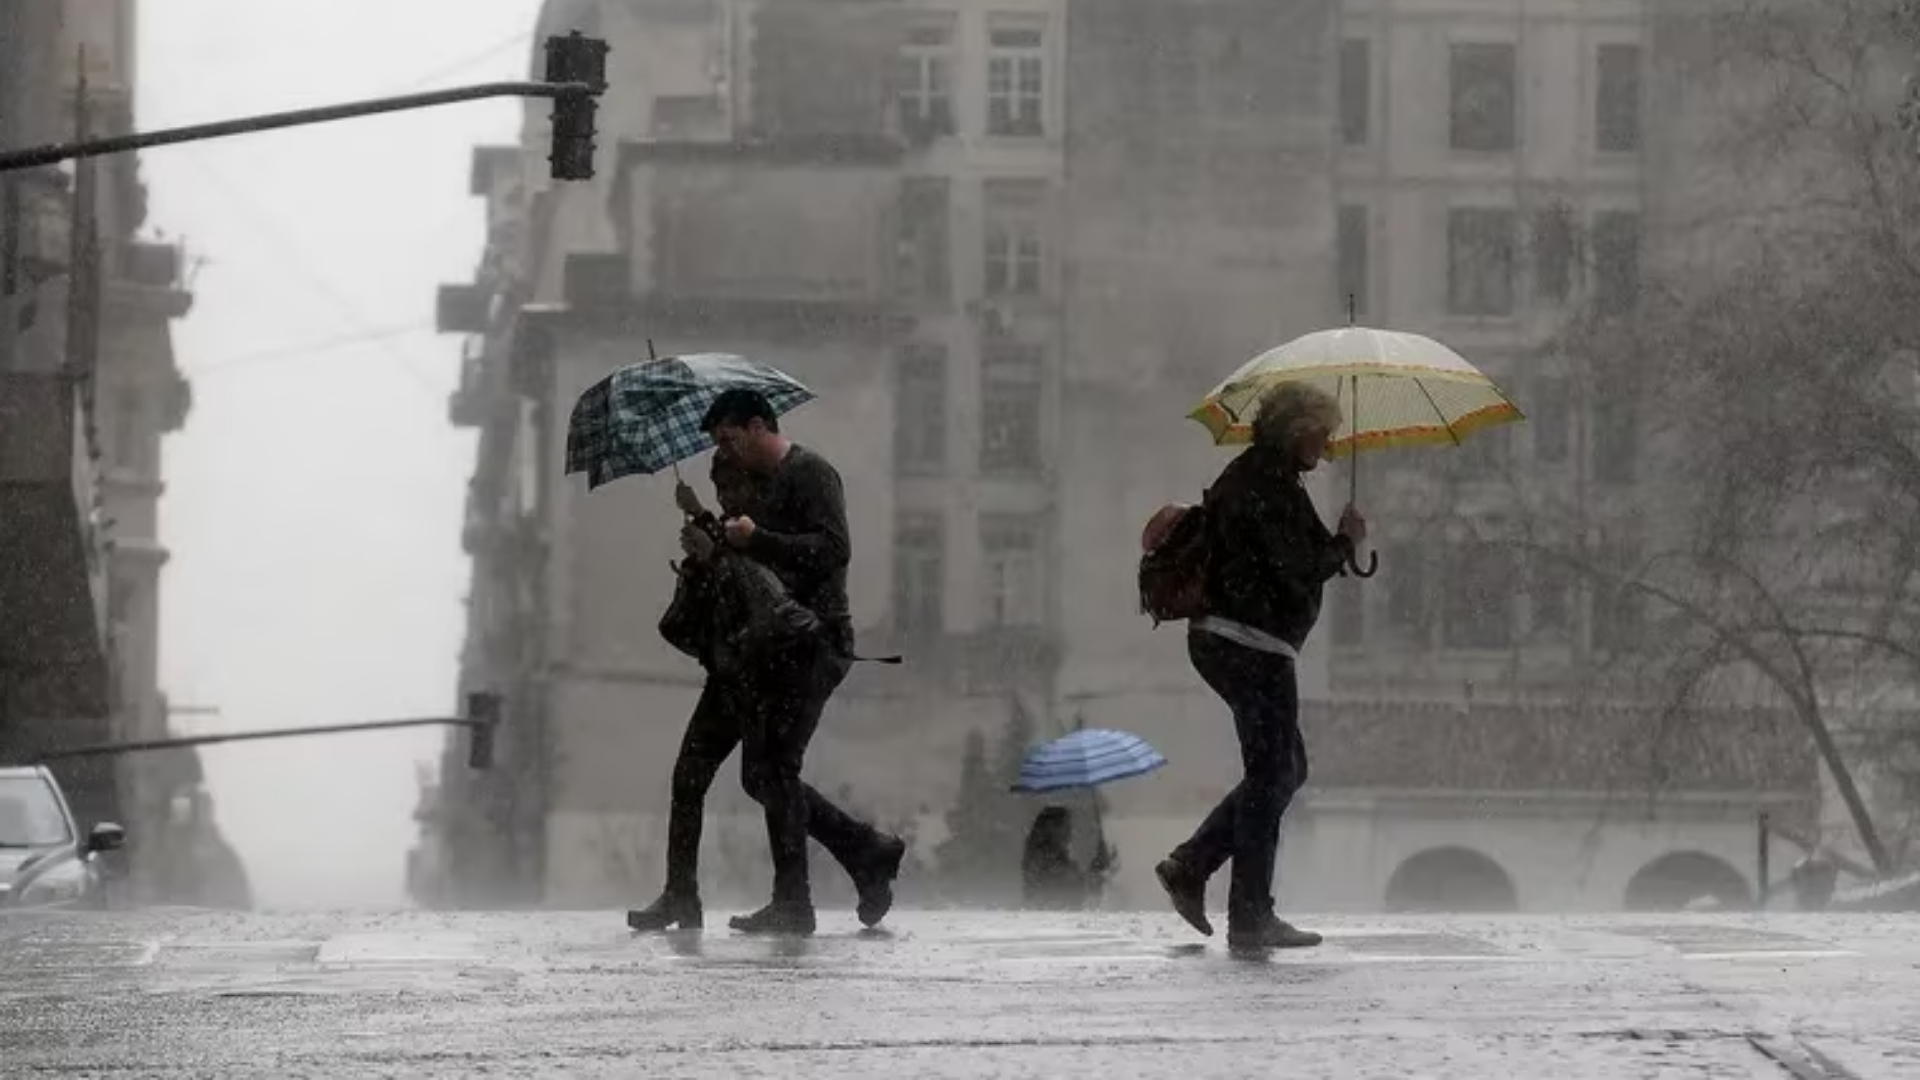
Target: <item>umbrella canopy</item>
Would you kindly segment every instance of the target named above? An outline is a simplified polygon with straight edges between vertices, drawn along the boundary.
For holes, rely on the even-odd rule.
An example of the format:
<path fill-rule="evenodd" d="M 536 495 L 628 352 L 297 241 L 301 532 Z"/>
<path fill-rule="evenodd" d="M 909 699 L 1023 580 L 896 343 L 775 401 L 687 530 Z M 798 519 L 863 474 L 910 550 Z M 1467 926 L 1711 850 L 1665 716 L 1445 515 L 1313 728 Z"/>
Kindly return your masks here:
<path fill-rule="evenodd" d="M 712 353 L 658 358 L 622 367 L 588 389 L 577 402 L 570 416 L 565 473 L 587 472 L 590 490 L 627 475 L 655 473 L 713 448 L 712 439 L 699 429 L 707 409 L 723 391 L 739 388 L 756 390 L 766 397 L 776 414 L 783 414 L 816 397 L 807 387 L 775 367 L 737 355 Z"/>
<path fill-rule="evenodd" d="M 1019 780 L 1012 790 L 1033 793 L 1093 787 L 1153 771 L 1165 765 L 1167 760 L 1141 737 L 1125 732 L 1103 729 L 1082 729 L 1031 750 L 1022 763 Z"/>
<path fill-rule="evenodd" d="M 1188 415 L 1207 428 L 1218 445 L 1249 443 L 1253 416 L 1259 399 L 1276 384 L 1306 381 L 1333 395 L 1343 407 L 1345 420 L 1330 442 L 1329 456 L 1342 457 L 1363 450 L 1422 445 L 1457 445 L 1469 434 L 1490 426 L 1524 419 L 1518 407 L 1486 376 L 1447 346 L 1421 335 L 1362 327 L 1348 327 L 1309 334 L 1259 355 L 1228 377 Z"/>

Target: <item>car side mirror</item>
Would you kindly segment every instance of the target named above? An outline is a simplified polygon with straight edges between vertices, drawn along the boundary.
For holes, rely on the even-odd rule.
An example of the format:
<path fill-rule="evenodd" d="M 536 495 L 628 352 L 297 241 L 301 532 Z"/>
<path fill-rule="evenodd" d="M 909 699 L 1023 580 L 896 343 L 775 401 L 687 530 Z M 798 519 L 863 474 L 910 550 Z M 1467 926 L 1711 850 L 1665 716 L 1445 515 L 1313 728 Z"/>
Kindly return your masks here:
<path fill-rule="evenodd" d="M 120 825 L 113 823 L 100 823 L 93 828 L 87 840 L 87 852 L 98 853 L 119 850 L 125 846 L 125 831 Z"/>

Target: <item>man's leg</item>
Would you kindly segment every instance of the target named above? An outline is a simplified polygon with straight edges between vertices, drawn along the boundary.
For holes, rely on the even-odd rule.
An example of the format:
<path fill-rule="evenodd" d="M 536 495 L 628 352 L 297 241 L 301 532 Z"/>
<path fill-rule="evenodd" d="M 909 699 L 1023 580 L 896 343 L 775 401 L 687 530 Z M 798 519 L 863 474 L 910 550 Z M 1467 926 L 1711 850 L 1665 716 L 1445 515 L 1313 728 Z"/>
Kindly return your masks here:
<path fill-rule="evenodd" d="M 662 930 L 678 925 L 684 928 L 698 928 L 703 919 L 698 893 L 698 857 L 703 825 L 704 799 L 721 765 L 739 743 L 739 722 L 734 713 L 734 696 L 724 692 L 710 677 L 690 719 L 673 769 L 667 851 L 666 885 L 661 898 L 647 908 L 629 911 L 628 924 L 633 930 Z"/>
<path fill-rule="evenodd" d="M 801 782 L 806 806 L 806 834 L 827 850 L 850 876 L 858 892 L 857 915 L 863 925 L 871 927 L 881 922 L 893 904 L 892 883 L 898 874 L 907 847 L 901 838 L 884 833 L 869 823 L 859 820 L 829 800 L 810 785 Z"/>
<path fill-rule="evenodd" d="M 823 824 L 834 837 L 834 846 L 844 849 L 849 837 L 845 824 L 832 818 L 845 816 L 815 792 L 812 799 L 800 776 L 806 750 L 830 695 L 847 673 L 847 662 L 822 650 L 812 653 L 788 653 L 787 664 L 768 672 L 749 689 L 751 701 L 743 717 L 742 781 L 749 794 L 763 805 L 774 872 L 773 904 L 759 913 L 734 920 L 734 926 L 742 930 L 810 933 L 814 923 L 805 847 L 813 803 L 823 806 Z"/>

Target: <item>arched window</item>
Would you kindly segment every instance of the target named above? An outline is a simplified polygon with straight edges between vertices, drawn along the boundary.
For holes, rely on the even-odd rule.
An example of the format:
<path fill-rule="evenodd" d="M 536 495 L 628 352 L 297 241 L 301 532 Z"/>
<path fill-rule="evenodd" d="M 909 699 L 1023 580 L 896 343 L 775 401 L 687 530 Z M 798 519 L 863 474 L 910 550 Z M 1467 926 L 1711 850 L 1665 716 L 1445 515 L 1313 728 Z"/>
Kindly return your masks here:
<path fill-rule="evenodd" d="M 1659 857 L 1648 863 L 1630 879 L 1625 891 L 1624 906 L 1629 911 L 1678 911 L 1696 900 L 1711 899 L 1726 907 L 1746 908 L 1752 904 L 1752 893 L 1744 877 L 1728 863 L 1718 857 L 1698 852 L 1674 852 Z"/>
<path fill-rule="evenodd" d="M 1426 850 L 1407 859 L 1395 870 L 1386 887 L 1385 907 L 1392 912 L 1513 912 L 1519 909 L 1516 887 L 1502 867 L 1486 855 L 1464 847 L 1449 847 Z"/>

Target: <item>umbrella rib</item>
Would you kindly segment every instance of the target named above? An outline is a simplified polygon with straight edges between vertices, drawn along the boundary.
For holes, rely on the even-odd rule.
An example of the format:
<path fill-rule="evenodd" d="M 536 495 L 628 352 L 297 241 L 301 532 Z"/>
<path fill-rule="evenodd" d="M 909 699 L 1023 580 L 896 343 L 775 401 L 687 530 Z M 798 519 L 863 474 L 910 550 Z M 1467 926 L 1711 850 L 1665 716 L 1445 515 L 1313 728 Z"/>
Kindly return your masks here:
<path fill-rule="evenodd" d="M 1461 444 L 1458 434 L 1453 431 L 1452 424 L 1448 419 L 1445 413 L 1439 406 L 1431 394 L 1420 380 L 1416 378 L 1412 381 L 1433 408 L 1436 416 L 1444 430 L 1446 430 L 1453 444 L 1457 447 Z"/>

